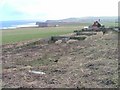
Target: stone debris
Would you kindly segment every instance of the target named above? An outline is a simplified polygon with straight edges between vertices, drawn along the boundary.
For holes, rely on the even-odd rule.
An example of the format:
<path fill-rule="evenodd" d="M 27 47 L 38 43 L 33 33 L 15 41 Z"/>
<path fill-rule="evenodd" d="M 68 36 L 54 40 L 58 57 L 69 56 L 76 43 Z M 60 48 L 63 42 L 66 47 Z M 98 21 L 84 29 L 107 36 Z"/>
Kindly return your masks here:
<path fill-rule="evenodd" d="M 71 39 L 69 40 L 65 43 L 69 43 L 67 44 L 78 42 L 78 40 Z"/>
<path fill-rule="evenodd" d="M 62 42 L 62 40 L 59 40 L 54 43 L 56 44 L 61 44 Z"/>
<path fill-rule="evenodd" d="M 33 71 L 29 70 L 30 73 L 39 74 L 44 75 L 46 73 L 39 71 L 35 71 L 31 70 Z"/>

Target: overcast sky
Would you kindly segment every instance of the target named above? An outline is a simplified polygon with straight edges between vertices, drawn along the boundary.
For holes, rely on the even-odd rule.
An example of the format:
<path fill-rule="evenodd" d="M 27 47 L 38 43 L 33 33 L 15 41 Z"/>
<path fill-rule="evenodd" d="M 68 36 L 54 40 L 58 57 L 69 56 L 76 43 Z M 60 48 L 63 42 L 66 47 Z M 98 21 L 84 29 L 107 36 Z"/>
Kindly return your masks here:
<path fill-rule="evenodd" d="M 120 0 L 0 0 L 0 19 L 3 20 L 15 20 L 32 19 L 39 20 L 56 19 L 62 19 L 72 17 L 78 17 L 95 16 L 117 16 L 118 14 L 118 1 Z"/>

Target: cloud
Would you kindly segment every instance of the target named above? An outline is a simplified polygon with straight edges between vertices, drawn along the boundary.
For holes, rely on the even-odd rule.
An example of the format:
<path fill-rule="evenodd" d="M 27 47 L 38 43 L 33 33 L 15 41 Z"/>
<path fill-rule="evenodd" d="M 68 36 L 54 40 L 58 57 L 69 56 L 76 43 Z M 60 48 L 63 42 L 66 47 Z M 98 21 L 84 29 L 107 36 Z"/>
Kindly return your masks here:
<path fill-rule="evenodd" d="M 27 7 L 30 5 L 26 5 L 24 1 L 24 4 L 22 1 L 20 4 L 20 0 L 18 3 L 17 0 L 13 0 L 9 0 L 7 3 L 7 1 L 7 0 L 6 1 L 5 3 L 4 1 L 4 4 L 2 3 L 3 4 L 1 8 L 0 9 L 1 14 L 0 15 L 1 21 L 4 20 L 19 20 L 23 19 L 21 20 L 26 19 L 39 19 L 40 17 L 41 20 L 46 18 L 44 18 L 45 14 L 37 11 L 39 10 L 36 8 L 31 8 L 33 7 L 31 3 L 31 7 Z M 32 10 L 32 9 L 36 9 L 37 10 Z M 14 1 L 16 2 L 13 3 L 13 1 Z M 9 1 L 10 1 L 12 1 L 10 3 Z M 22 5 L 23 3 L 23 7 Z"/>
<path fill-rule="evenodd" d="M 0 14 L 0 18 L 3 20 L 5 20 L 14 19 L 12 20 L 17 19 L 22 19 L 25 15 L 25 13 L 23 13 L 17 10 L 8 4 L 5 4 L 0 10 L 0 12 L 3 12 Z"/>
<path fill-rule="evenodd" d="M 3 19 L 7 19 L 7 16 L 10 19 L 57 19 L 71 17 L 75 17 L 92 16 L 112 16 L 117 15 L 117 7 L 118 9 L 117 3 L 119 0 L 86 0 L 2 0 L 2 8 L 1 13 L 2 11 L 2 17 Z M 0 16 L 1 18 L 1 14 Z"/>

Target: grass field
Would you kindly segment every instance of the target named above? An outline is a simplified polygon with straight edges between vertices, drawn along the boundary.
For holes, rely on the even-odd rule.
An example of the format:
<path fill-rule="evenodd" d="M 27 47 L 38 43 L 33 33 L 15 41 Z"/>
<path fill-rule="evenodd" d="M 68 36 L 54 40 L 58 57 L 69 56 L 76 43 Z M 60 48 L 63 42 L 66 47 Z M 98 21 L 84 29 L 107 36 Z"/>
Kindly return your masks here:
<path fill-rule="evenodd" d="M 2 42 L 3 44 L 10 43 L 14 43 L 16 42 L 29 40 L 33 39 L 42 38 L 49 37 L 53 35 L 59 35 L 63 34 L 72 33 L 74 30 L 79 29 L 80 29 L 84 26 L 75 25 L 71 26 L 73 25 L 69 26 L 65 26 L 53 27 L 37 28 L 21 28 L 13 30 L 8 29 L 10 30 L 3 30 L 2 33 Z"/>
<path fill-rule="evenodd" d="M 0 32 L 2 32 L 2 36 L 1 35 L 0 37 L 2 37 L 2 39 L 0 42 L 2 42 L 2 44 L 13 43 L 21 41 L 23 41 L 35 39 L 49 37 L 53 35 L 59 35 L 63 34 L 72 33 L 74 30 L 83 28 L 85 26 L 90 25 L 89 23 L 85 23 L 81 24 L 77 23 L 79 24 L 74 24 L 66 25 L 57 27 L 53 27 L 37 28 L 21 28 L 15 29 L 11 30 L 13 29 L 6 30 L 2 30 L 2 31 L 0 29 Z M 104 23 L 104 25 L 109 26 L 114 26 L 115 23 Z"/>
<path fill-rule="evenodd" d="M 105 22 L 101 24 L 105 25 L 107 27 L 111 26 L 110 27 L 118 26 L 118 23 L 112 22 Z"/>

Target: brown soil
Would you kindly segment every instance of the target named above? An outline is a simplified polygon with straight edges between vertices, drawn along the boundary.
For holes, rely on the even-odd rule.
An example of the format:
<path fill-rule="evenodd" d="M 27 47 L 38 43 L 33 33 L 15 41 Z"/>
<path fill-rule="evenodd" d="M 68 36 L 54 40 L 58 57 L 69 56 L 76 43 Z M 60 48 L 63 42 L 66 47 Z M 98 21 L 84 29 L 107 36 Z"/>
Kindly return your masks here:
<path fill-rule="evenodd" d="M 15 88 L 23 87 L 46 88 L 76 88 L 108 88 L 112 87 L 113 88 L 117 87 L 118 83 L 118 73 L 117 75 L 118 69 L 117 71 L 118 63 L 118 50 L 117 46 L 118 41 L 117 34 L 118 33 L 110 32 L 104 35 L 103 35 L 99 33 L 96 35 L 90 36 L 88 37 L 84 40 L 71 43 L 59 43 L 61 44 L 43 42 L 39 41 L 37 43 L 33 43 L 24 45 L 4 45 L 3 48 L 2 54 L 3 72 L 2 76 L 3 82 L 3 87 L 6 88 L 10 87 Z M 41 71 L 45 73 L 47 73 L 43 75 L 31 73 L 30 74 L 29 70 Z"/>

